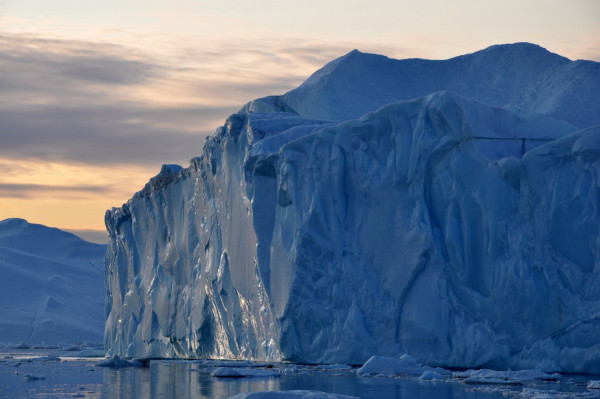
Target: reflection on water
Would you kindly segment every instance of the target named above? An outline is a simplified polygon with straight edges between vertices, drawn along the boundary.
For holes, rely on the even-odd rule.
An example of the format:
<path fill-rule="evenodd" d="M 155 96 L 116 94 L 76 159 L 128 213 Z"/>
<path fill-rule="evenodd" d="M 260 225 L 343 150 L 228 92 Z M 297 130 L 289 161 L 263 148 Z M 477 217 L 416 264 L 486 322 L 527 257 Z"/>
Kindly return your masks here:
<path fill-rule="evenodd" d="M 208 398 L 215 399 L 228 398 L 242 392 L 277 390 L 314 390 L 356 396 L 365 399 L 459 398 L 474 399 L 505 399 L 518 398 L 520 394 L 530 397 L 536 396 L 526 391 L 532 389 L 543 389 L 545 396 L 557 399 L 572 398 L 600 398 L 600 393 L 585 389 L 590 376 L 564 376 L 560 382 L 539 382 L 520 387 L 502 385 L 472 386 L 456 380 L 441 382 L 422 382 L 417 379 L 391 378 L 365 378 L 357 377 L 354 370 L 340 370 L 294 365 L 275 365 L 281 372 L 281 378 L 211 378 L 210 373 L 218 366 L 213 362 L 175 361 L 151 361 L 148 368 L 109 368 L 97 367 L 98 358 L 57 358 L 46 352 L 33 350 L 23 351 L 0 350 L 0 398 L 57 398 L 80 397 L 91 399 L 105 398 L 128 399 L 141 398 L 160 399 L 188 398 L 193 399 Z"/>
<path fill-rule="evenodd" d="M 357 396 L 364 399 L 439 398 L 495 399 L 506 398 L 502 392 L 484 392 L 459 383 L 426 383 L 406 379 L 360 378 L 349 372 L 339 375 L 333 375 L 320 372 L 311 374 L 303 373 L 284 374 L 276 378 L 215 378 L 210 376 L 211 369 L 204 369 L 196 363 L 172 361 L 152 361 L 149 368 L 104 369 L 103 379 L 102 397 L 122 399 L 143 398 L 157 398 L 166 399 L 183 398 L 200 399 L 209 398 L 213 399 L 228 398 L 239 393 L 272 390 L 292 390 L 303 389 Z"/>

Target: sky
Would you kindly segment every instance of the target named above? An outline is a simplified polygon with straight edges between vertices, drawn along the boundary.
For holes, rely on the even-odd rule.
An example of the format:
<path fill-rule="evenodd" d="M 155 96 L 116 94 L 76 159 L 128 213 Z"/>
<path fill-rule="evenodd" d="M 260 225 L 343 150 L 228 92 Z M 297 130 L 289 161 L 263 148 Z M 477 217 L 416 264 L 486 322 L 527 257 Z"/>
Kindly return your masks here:
<path fill-rule="evenodd" d="M 274 0 L 235 1 L 177 0 L 0 0 L 0 220 L 14 217 L 71 231 L 93 242 L 107 242 L 103 215 L 108 208 L 121 206 L 168 162 L 187 166 L 191 158 L 201 154 L 205 138 L 246 102 L 267 95 L 282 94 L 294 88 L 324 64 L 354 49 L 399 58 L 446 59 L 501 43 L 532 42 L 571 59 L 600 60 L 600 0 L 515 0 L 493 1 L 469 0 L 431 0 L 424 2 L 397 0 L 305 0 L 301 2 Z"/>

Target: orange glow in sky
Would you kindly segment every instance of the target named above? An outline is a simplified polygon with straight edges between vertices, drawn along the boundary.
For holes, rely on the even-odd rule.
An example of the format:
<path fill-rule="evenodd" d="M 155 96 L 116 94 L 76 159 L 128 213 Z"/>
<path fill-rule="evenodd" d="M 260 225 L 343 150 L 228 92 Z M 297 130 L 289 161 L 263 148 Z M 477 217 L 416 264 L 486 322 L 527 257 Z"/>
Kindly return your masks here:
<path fill-rule="evenodd" d="M 597 0 L 509 0 L 489 2 L 471 0 L 415 2 L 392 0 L 355 1 L 347 0 L 289 2 L 262 0 L 256 2 L 179 0 L 132 0 L 78 1 L 11 0 L 0 2 L 0 140 L 0 220 L 16 216 L 32 222 L 74 231 L 93 230 L 86 238 L 104 242 L 104 210 L 124 204 L 165 162 L 187 166 L 190 158 L 201 154 L 205 137 L 243 104 L 257 97 L 283 93 L 297 86 L 321 65 L 354 49 L 382 54 L 395 58 L 415 57 L 441 59 L 476 51 L 493 44 L 529 41 L 572 59 L 600 60 L 600 4 Z"/>

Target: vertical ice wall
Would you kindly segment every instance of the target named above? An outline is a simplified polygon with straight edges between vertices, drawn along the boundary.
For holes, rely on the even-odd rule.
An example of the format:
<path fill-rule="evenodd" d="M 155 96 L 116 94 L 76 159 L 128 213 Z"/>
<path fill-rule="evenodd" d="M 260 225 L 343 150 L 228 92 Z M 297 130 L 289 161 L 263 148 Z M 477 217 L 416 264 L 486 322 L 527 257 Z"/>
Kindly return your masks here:
<path fill-rule="evenodd" d="M 253 212 L 253 190 L 247 192 L 242 166 L 252 134 L 246 129 L 247 121 L 245 115 L 234 115 L 206 143 L 204 155 L 193 160 L 189 168 L 165 165 L 158 176 L 153 179 L 123 207 L 107 212 L 106 223 L 111 238 L 108 251 L 106 275 L 108 291 L 105 345 L 115 354 L 132 357 L 193 357 L 279 359 L 277 326 L 268 303 L 259 270 L 254 216 L 259 217 L 261 211 Z M 263 196 L 268 190 L 262 191 L 258 181 L 255 188 Z"/>

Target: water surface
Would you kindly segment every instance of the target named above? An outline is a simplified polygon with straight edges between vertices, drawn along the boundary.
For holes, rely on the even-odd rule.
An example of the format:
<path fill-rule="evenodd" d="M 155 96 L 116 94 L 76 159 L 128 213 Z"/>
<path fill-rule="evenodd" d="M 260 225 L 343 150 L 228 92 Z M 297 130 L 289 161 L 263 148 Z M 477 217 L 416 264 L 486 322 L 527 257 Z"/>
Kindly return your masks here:
<path fill-rule="evenodd" d="M 190 361 L 175 361 L 157 360 L 149 362 L 149 366 L 142 368 L 108 368 L 95 366 L 99 358 L 69 358 L 42 351 L 6 351 L 0 351 L 0 398 L 69 398 L 73 397 L 131 399 L 137 398 L 160 399 L 188 398 L 193 399 L 223 399 L 244 392 L 279 390 L 313 390 L 355 396 L 365 399 L 401 399 L 418 398 L 429 399 L 448 398 L 485 399 L 528 398 L 540 397 L 535 390 L 543 390 L 548 398 L 560 399 L 570 397 L 600 398 L 600 393 L 587 389 L 585 385 L 589 377 L 563 377 L 560 382 L 539 382 L 525 386 L 491 385 L 468 385 L 456 380 L 440 382 L 427 382 L 414 378 L 368 378 L 356 376 L 355 370 L 331 370 L 315 367 L 274 364 L 274 369 L 281 371 L 281 377 L 255 378 L 217 378 L 210 375 L 217 365 Z"/>

